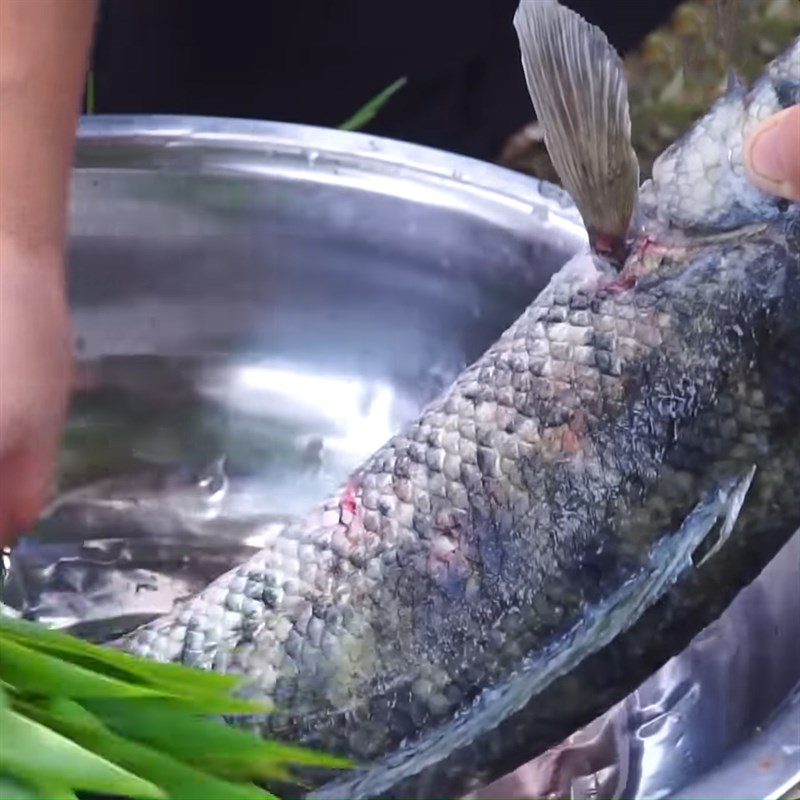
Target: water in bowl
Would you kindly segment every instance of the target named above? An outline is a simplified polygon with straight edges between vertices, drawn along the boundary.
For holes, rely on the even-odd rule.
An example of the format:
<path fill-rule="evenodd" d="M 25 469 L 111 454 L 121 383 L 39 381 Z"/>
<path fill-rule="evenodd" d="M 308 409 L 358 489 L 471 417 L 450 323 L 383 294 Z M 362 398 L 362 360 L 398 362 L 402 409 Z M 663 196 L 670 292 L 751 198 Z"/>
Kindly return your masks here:
<path fill-rule="evenodd" d="M 345 482 L 348 474 L 417 412 L 421 398 L 386 381 L 306 369 L 302 365 L 243 358 L 175 358 L 141 355 L 99 359 L 80 367 L 62 451 L 58 494 L 30 536 L 24 537 L 11 555 L 1 599 L 27 617 L 101 641 L 166 611 L 242 560 Z"/>

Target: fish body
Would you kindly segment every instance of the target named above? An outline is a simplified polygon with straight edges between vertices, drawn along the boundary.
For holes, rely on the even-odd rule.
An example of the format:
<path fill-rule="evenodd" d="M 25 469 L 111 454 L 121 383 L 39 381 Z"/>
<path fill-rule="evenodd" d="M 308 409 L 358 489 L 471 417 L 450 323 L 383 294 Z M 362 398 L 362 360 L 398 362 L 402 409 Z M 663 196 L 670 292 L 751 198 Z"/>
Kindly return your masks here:
<path fill-rule="evenodd" d="M 800 525 L 800 207 L 770 199 L 748 186 L 741 161 L 741 137 L 764 116 L 800 99 L 800 39 L 748 90 L 735 88 L 661 158 L 637 198 L 625 91 L 617 58 L 600 32 L 551 0 L 522 1 L 517 19 L 525 68 L 539 119 L 562 134 L 548 142 L 596 244 L 594 250 L 573 258 L 491 348 L 414 422 L 373 455 L 327 503 L 266 541 L 264 549 L 179 608 L 116 644 L 142 656 L 243 675 L 247 696 L 274 704 L 269 716 L 234 720 L 261 733 L 349 755 L 363 766 L 315 792 L 316 797 L 453 797 L 513 769 L 612 706 L 716 617 Z M 600 157 L 568 117 L 578 107 L 593 120 Z"/>

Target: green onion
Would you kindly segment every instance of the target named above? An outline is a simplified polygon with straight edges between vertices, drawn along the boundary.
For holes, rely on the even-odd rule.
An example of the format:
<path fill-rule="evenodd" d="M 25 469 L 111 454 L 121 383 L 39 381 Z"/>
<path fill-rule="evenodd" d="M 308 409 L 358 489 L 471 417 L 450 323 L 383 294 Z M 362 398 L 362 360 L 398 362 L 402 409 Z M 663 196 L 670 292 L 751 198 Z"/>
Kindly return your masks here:
<path fill-rule="evenodd" d="M 300 782 L 293 770 L 299 768 L 343 769 L 351 765 L 346 760 L 263 739 L 214 719 L 214 715 L 267 714 L 268 708 L 232 696 L 239 682 L 233 677 L 148 661 L 108 648 L 100 647 L 26 621 L 0 616 L 0 798 L 73 799 L 84 793 L 122 798 L 248 799 L 276 797 L 261 787 L 265 784 Z"/>

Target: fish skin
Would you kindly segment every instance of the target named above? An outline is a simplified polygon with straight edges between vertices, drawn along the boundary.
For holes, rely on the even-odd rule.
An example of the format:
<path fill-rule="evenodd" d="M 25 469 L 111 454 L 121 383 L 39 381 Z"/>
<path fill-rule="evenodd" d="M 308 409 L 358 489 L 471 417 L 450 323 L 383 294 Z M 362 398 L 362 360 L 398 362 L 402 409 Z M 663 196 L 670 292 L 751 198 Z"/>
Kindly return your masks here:
<path fill-rule="evenodd" d="M 506 333 L 410 426 L 359 468 L 342 491 L 305 520 L 287 528 L 252 559 L 223 576 L 177 611 L 137 631 L 118 645 L 143 656 L 245 675 L 247 696 L 272 702 L 277 710 L 268 717 L 236 721 L 262 733 L 341 752 L 370 765 L 318 792 L 321 797 L 395 797 L 454 796 L 513 769 L 612 706 L 712 620 L 800 526 L 800 317 L 800 207 L 752 193 L 733 163 L 722 193 L 697 203 L 709 175 L 668 166 L 692 162 L 710 147 L 705 131 L 728 158 L 731 125 L 749 125 L 762 100 L 780 107 L 794 101 L 794 50 L 772 65 L 750 93 L 735 89 L 663 156 L 662 168 L 640 192 L 640 233 L 619 276 L 590 254 L 573 258 Z M 688 568 L 649 606 L 627 620 L 610 642 L 585 653 L 563 674 L 487 726 L 469 725 L 530 662 L 556 645 L 572 656 L 569 634 L 648 568 L 653 554 L 723 482 L 751 473 L 756 475 L 729 538 L 707 562 Z"/>

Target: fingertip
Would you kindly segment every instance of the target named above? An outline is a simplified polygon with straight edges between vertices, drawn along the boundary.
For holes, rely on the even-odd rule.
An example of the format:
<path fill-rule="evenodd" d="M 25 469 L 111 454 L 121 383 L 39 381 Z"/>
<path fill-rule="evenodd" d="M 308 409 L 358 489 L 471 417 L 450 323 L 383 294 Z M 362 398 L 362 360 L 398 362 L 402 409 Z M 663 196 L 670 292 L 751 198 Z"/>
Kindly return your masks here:
<path fill-rule="evenodd" d="M 744 160 L 751 182 L 764 192 L 793 201 L 800 201 L 800 103 L 768 118 L 749 135 L 744 146 Z"/>

